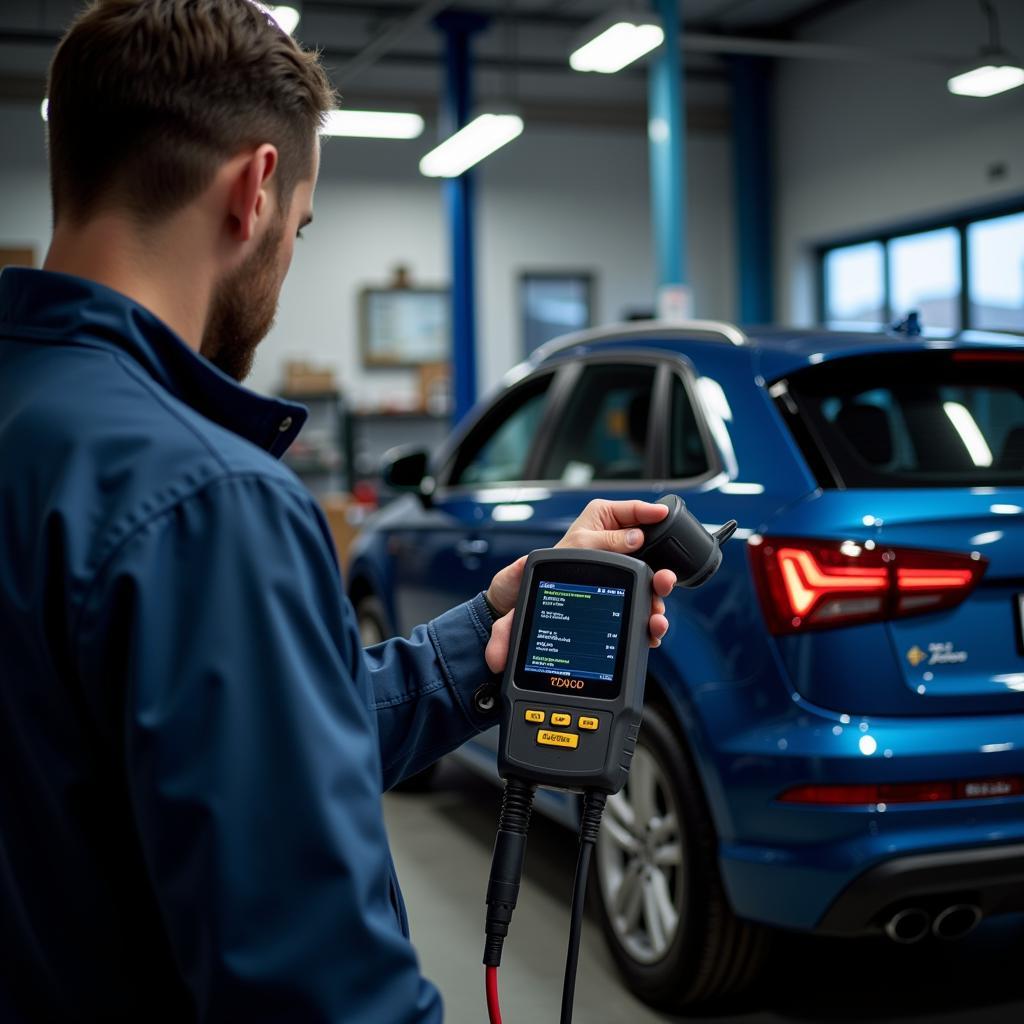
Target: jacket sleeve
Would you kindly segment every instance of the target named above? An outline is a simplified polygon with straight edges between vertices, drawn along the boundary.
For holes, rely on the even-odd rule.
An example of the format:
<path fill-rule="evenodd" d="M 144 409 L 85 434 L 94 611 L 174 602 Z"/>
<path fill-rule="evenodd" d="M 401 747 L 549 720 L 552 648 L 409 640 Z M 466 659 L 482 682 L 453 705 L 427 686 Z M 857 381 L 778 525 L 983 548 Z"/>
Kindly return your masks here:
<path fill-rule="evenodd" d="M 496 710 L 496 678 L 486 666 L 483 653 L 490 635 L 491 616 L 482 595 L 415 629 L 409 638 L 390 640 L 364 650 L 373 686 L 373 705 L 378 721 L 384 787 L 388 788 L 423 769 L 482 730 L 497 723 L 496 712 L 481 713 L 474 698 L 484 688 L 495 686 L 493 706 Z"/>
<path fill-rule="evenodd" d="M 255 475 L 220 478 L 136 528 L 111 555 L 87 596 L 78 633 L 82 678 L 123 716 L 123 765 L 141 851 L 175 957 L 204 1024 L 287 1022 L 294 1024 L 433 1024 L 442 1018 L 439 994 L 420 974 L 414 950 L 402 933 L 390 896 L 390 859 L 382 816 L 380 755 L 370 682 L 328 540 L 307 496 L 286 482 Z"/>

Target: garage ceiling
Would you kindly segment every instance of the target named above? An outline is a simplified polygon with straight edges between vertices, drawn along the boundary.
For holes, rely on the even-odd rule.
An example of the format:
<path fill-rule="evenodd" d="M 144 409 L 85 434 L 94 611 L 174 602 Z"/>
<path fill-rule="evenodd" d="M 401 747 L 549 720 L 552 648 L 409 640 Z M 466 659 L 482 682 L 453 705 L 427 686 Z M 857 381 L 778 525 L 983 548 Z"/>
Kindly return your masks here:
<path fill-rule="evenodd" d="M 581 75 L 569 69 L 567 58 L 576 35 L 591 19 L 617 5 L 610 0 L 457 0 L 449 9 L 472 9 L 490 16 L 490 25 L 473 44 L 477 62 L 476 89 L 479 100 L 499 100 L 523 104 L 534 119 L 581 123 L 642 124 L 646 79 L 641 65 L 614 76 Z M 411 22 L 424 5 L 420 0 L 305 0 L 297 36 L 304 44 L 319 48 L 331 73 L 340 81 L 346 105 L 416 109 L 429 115 L 435 110 L 441 85 L 442 38 L 429 22 L 404 31 L 372 65 L 351 76 L 351 62 L 374 40 Z M 43 96 L 46 67 L 56 41 L 81 4 L 80 0 L 0 0 L 0 99 L 37 101 Z M 871 0 L 684 0 L 685 26 L 690 32 L 791 39 L 806 25 L 837 10 Z M 695 127 L 719 127 L 726 104 L 724 62 L 712 53 L 687 56 L 688 95 Z"/>

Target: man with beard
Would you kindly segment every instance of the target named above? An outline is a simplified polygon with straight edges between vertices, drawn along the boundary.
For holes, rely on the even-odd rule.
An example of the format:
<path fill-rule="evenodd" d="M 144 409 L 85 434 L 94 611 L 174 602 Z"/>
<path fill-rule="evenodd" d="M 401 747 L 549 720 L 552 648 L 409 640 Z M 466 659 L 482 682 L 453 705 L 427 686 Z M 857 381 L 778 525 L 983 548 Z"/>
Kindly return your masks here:
<path fill-rule="evenodd" d="M 55 54 L 49 78 L 49 148 L 55 231 L 44 270 L 7 270 L 0 278 L 0 982 L 0 1021 L 44 1021 L 400 1024 L 441 1020 L 440 996 L 420 975 L 387 846 L 380 792 L 492 724 L 494 674 L 504 665 L 521 563 L 502 569 L 485 593 L 400 639 L 363 652 L 322 515 L 291 473 L 276 461 L 303 424 L 301 407 L 255 395 L 238 386 L 271 323 L 298 231 L 311 221 L 319 120 L 334 100 L 322 68 L 247 0 L 98 0 L 77 19 Z M 641 543 L 637 524 L 660 520 L 666 510 L 640 502 L 594 502 L 563 542 L 628 552 Z M 652 598 L 652 644 L 668 629 L 660 596 Z M 674 579 L 663 571 L 655 588 L 665 596 Z"/>

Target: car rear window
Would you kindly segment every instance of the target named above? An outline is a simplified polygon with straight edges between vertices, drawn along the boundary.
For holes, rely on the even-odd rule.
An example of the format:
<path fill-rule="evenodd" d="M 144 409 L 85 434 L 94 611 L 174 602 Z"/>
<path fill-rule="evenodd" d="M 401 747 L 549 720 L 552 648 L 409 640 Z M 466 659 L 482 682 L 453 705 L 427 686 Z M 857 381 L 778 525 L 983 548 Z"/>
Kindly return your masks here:
<path fill-rule="evenodd" d="M 878 354 L 825 362 L 791 375 L 784 384 L 771 389 L 822 487 L 880 487 L 1013 486 L 1024 484 L 1024 348 L 1020 350 L 966 350 Z"/>

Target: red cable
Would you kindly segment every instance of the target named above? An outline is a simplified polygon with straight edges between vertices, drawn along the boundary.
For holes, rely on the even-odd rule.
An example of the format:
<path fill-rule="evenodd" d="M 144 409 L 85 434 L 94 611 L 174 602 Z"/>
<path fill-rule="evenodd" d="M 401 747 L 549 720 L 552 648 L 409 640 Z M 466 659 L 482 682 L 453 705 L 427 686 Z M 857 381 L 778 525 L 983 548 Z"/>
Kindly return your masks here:
<path fill-rule="evenodd" d="M 486 982 L 486 992 L 489 1024 L 502 1024 L 498 993 L 498 967 L 487 966 L 485 978 Z"/>

